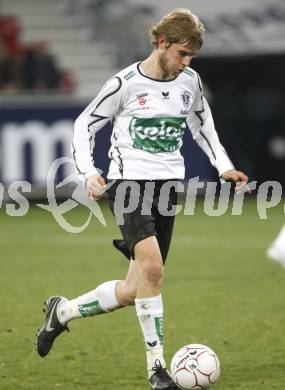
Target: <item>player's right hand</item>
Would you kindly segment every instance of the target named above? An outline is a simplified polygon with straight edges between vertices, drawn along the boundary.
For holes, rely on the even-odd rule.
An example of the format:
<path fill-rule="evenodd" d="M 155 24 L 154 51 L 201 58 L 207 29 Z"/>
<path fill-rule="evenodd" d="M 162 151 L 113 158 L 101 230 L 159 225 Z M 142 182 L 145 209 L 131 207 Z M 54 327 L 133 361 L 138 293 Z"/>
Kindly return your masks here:
<path fill-rule="evenodd" d="M 103 177 L 98 175 L 93 175 L 89 177 L 88 177 L 86 181 L 86 188 L 88 192 L 89 197 L 94 200 L 99 200 L 105 191 L 106 187 L 106 183 Z"/>

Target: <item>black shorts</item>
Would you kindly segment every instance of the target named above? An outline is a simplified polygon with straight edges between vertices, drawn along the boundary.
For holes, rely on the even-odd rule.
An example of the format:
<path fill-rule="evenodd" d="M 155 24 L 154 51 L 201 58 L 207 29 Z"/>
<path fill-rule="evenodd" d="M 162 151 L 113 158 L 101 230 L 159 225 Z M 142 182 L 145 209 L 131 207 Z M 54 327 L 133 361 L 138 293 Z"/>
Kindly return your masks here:
<path fill-rule="evenodd" d="M 157 180 L 153 181 L 137 180 L 117 180 L 107 191 L 109 198 L 109 205 L 118 223 L 123 237 L 130 252 L 134 259 L 134 247 L 140 241 L 151 236 L 156 236 L 158 241 L 163 262 L 165 262 L 168 252 L 171 240 L 175 216 L 174 213 L 177 200 L 177 194 L 176 190 L 177 180 Z M 126 212 L 122 212 L 131 205 L 130 201 L 134 201 L 135 207 Z M 164 185 L 164 191 L 160 191 Z M 120 216 L 118 221 L 118 215 Z"/>

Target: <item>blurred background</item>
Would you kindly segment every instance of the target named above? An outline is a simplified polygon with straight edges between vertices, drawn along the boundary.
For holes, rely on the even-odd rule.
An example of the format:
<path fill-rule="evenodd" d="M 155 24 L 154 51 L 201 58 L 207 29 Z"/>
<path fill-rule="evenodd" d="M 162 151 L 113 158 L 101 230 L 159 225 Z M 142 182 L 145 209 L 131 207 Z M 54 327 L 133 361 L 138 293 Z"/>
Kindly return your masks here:
<path fill-rule="evenodd" d="M 203 81 L 221 140 L 236 166 L 249 174 L 251 180 L 276 180 L 285 185 L 285 30 L 285 0 L 238 0 L 231 2 L 224 0 L 155 1 L 123 0 L 0 0 L 0 181 L 6 186 L 17 179 L 31 182 L 34 194 L 44 194 L 48 169 L 56 157 L 69 156 L 74 120 L 110 77 L 124 67 L 147 56 L 152 49 L 148 36 L 148 29 L 164 15 L 176 7 L 187 7 L 199 16 L 205 25 L 207 34 L 205 44 L 198 57 L 193 60 L 192 67 L 199 72 Z M 216 172 L 187 132 L 182 152 L 185 157 L 187 178 L 199 175 L 201 180 L 212 180 L 216 178 Z M 96 162 L 106 175 L 109 162 L 107 157 L 110 127 L 106 127 L 97 136 Z M 71 166 L 65 166 L 61 174 L 66 175 Z"/>

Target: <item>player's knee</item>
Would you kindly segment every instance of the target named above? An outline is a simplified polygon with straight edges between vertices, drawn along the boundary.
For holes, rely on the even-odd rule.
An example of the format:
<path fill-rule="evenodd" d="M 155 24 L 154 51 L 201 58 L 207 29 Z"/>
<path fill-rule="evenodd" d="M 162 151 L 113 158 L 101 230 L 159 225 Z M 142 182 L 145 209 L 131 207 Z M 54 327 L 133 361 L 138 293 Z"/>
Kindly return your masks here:
<path fill-rule="evenodd" d="M 160 283 L 163 277 L 164 267 L 163 269 L 163 264 L 160 258 L 151 258 L 151 257 L 142 263 L 144 273 L 146 278 L 149 283 L 153 285 L 158 285 L 156 284 Z"/>

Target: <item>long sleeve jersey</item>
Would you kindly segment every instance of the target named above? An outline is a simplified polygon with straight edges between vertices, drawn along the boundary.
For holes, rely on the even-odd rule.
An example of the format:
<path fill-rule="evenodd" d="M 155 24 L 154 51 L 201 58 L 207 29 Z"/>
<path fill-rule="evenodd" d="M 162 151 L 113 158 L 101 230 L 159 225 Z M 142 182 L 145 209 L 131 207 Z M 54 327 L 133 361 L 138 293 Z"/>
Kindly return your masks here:
<path fill-rule="evenodd" d="M 93 155 L 96 133 L 110 121 L 113 126 L 109 156 L 111 160 L 107 179 L 154 180 L 183 179 L 185 174 L 184 159 L 180 152 L 183 141 L 183 134 L 189 128 L 194 139 L 208 156 L 212 165 L 217 169 L 220 176 L 226 171 L 234 168 L 217 135 L 209 106 L 203 94 L 202 84 L 199 75 L 192 69 L 188 67 L 173 80 L 158 80 L 145 76 L 138 62 L 121 71 L 108 81 L 96 97 L 75 121 L 73 145 L 73 157 L 78 174 L 83 180 L 98 172 L 94 166 Z"/>

